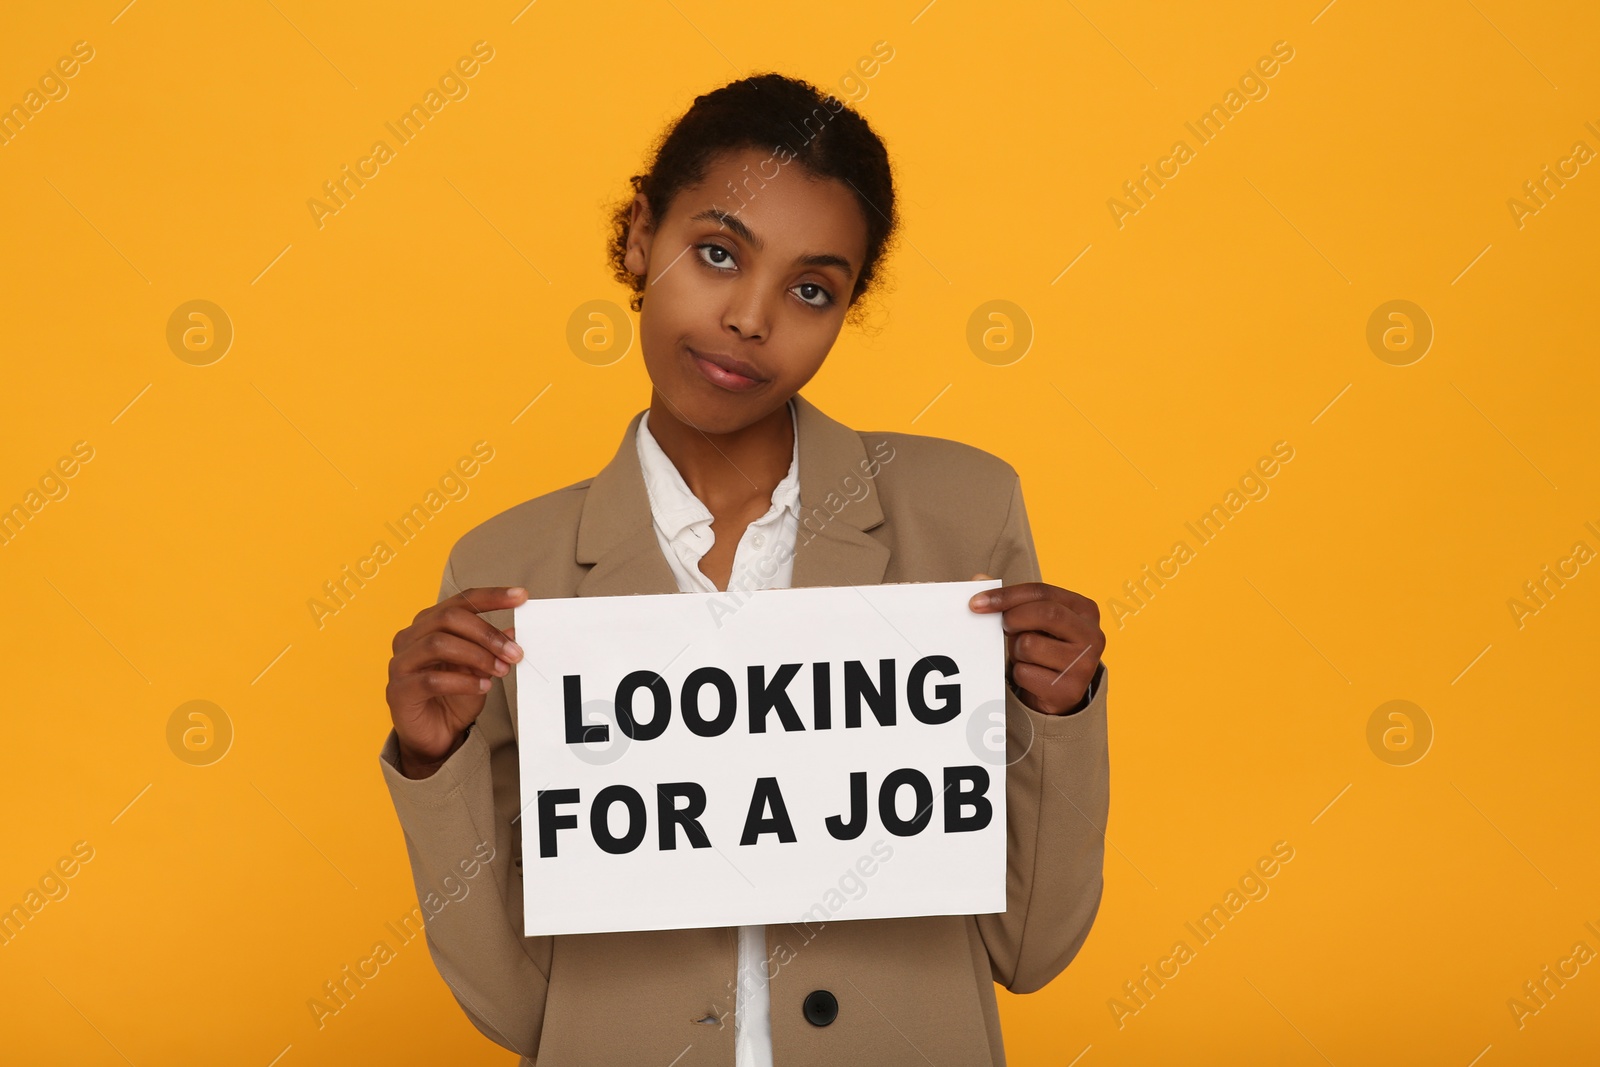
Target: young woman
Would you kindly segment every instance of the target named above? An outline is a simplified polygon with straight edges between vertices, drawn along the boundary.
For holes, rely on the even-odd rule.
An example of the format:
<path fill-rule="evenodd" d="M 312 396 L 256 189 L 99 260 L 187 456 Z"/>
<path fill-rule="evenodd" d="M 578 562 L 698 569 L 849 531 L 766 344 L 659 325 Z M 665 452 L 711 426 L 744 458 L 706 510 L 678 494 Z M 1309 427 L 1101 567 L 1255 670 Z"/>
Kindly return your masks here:
<path fill-rule="evenodd" d="M 599 475 L 523 503 L 474 527 L 451 550 L 438 600 L 395 636 L 387 694 L 393 724 L 380 763 L 403 828 L 434 962 L 469 1018 L 488 1037 L 541 1067 L 600 1063 L 756 1067 L 851 1063 L 1004 1063 L 994 982 L 1018 993 L 1041 989 L 1075 957 L 1099 908 L 1108 795 L 1105 641 L 1093 600 L 1042 581 L 1016 471 L 1003 460 L 963 443 L 902 433 L 853 431 L 800 397 L 871 285 L 896 223 L 895 194 L 887 151 L 862 116 L 803 82 L 768 73 L 701 95 L 665 136 L 616 219 L 612 256 L 619 278 L 631 286 L 652 394 Z M 1007 910 L 1001 913 L 588 935 L 524 937 L 520 797 L 512 609 L 530 598 L 962 580 L 993 575 L 1003 588 L 972 598 L 971 611 L 1001 612 L 1007 640 Z M 438 895 L 468 878 L 476 891 Z"/>

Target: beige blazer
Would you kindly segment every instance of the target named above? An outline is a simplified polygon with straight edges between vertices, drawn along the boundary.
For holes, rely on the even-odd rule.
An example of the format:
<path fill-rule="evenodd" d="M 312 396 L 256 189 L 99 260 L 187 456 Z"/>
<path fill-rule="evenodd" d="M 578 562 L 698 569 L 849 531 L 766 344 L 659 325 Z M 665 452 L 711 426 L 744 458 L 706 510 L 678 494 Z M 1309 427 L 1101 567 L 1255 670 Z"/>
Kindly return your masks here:
<path fill-rule="evenodd" d="M 1045 716 L 1007 693 L 1007 910 L 1002 913 L 769 925 L 767 929 L 773 1058 L 780 1067 L 850 1064 L 998 1066 L 1005 1063 L 994 982 L 1017 994 L 1039 990 L 1064 969 L 1083 945 L 1100 905 L 1109 780 L 1106 714 L 1107 676 L 1102 662 L 1092 703 L 1073 715 Z M 524 937 L 515 672 L 495 681 L 467 740 L 432 777 L 411 781 L 397 771 L 397 737 L 391 729 L 379 761 L 404 834 L 419 901 L 444 901 L 425 927 L 432 959 L 462 1008 L 482 1034 L 522 1056 L 522 1067 L 616 1064 L 685 1067 L 733 1067 L 737 931 L 731 928 Z M 852 430 L 796 396 L 802 514 L 793 567 L 793 587 L 968 580 L 981 571 L 1011 584 L 1042 580 L 1017 474 L 1007 462 L 974 447 L 935 437 Z M 482 522 L 454 544 L 444 574 L 439 599 L 474 586 L 524 586 L 534 598 L 679 592 L 656 537 L 634 442 L 641 411 L 628 425 L 614 457 L 598 475 L 527 501 Z M 500 629 L 513 623 L 509 608 L 483 615 Z M 1062 1034 L 1059 1049 L 1081 1048 L 1081 1036 Z"/>

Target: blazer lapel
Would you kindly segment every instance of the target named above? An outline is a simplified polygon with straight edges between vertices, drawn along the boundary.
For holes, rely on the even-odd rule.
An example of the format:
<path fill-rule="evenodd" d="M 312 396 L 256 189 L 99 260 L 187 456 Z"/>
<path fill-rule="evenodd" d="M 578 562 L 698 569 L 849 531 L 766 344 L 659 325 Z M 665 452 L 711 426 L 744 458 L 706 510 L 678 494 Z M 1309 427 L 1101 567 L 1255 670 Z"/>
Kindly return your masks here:
<path fill-rule="evenodd" d="M 795 397 L 799 458 L 801 515 L 796 540 L 791 587 L 879 585 L 887 569 L 889 548 L 865 532 L 885 521 L 874 480 L 863 473 L 869 467 L 866 449 L 858 433 L 827 416 L 798 393 Z M 614 457 L 591 482 L 586 494 L 576 537 L 576 562 L 593 565 L 576 586 L 576 596 L 599 596 L 679 592 L 676 581 L 659 545 L 634 440 L 643 411 L 632 418 Z M 866 486 L 866 496 L 850 499 L 851 486 Z"/>

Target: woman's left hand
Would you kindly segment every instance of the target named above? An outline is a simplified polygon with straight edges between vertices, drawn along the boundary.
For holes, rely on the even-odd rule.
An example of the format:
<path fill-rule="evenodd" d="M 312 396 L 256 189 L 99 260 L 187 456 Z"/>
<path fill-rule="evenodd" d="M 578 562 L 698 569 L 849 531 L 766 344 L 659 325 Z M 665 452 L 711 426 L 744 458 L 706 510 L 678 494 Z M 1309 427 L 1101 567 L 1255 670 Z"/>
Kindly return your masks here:
<path fill-rule="evenodd" d="M 1090 597 L 1044 582 L 1026 582 L 977 594 L 968 602 L 972 610 L 981 612 L 1000 611 L 1007 642 L 1007 661 L 1020 698 L 1028 707 L 1045 714 L 1058 715 L 1078 707 L 1099 665 L 1106 638 L 1099 625 L 1099 607 Z M 989 575 L 977 574 L 973 580 L 990 579 Z"/>

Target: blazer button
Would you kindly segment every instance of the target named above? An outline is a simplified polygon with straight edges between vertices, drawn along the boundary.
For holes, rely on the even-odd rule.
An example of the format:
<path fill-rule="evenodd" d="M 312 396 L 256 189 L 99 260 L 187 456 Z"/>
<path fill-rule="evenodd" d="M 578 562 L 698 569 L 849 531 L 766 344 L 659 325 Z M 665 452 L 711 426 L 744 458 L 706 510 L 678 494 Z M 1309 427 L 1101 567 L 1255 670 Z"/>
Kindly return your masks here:
<path fill-rule="evenodd" d="M 819 989 L 810 993 L 803 1002 L 803 1013 L 808 1022 L 819 1027 L 829 1026 L 838 1016 L 838 1003 L 836 997 L 829 990 Z"/>

